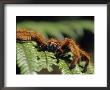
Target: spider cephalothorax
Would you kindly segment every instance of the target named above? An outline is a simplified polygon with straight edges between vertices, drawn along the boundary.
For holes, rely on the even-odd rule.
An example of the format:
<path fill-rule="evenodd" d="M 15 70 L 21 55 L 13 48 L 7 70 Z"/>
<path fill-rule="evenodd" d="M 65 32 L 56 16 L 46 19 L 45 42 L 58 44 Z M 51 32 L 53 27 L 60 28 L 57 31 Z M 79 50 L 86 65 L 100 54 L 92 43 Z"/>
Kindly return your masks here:
<path fill-rule="evenodd" d="M 71 52 L 73 55 L 73 59 L 70 64 L 69 68 L 72 69 L 74 68 L 77 63 L 78 63 L 81 58 L 83 58 L 86 62 L 85 68 L 84 71 L 85 72 L 89 63 L 90 57 L 86 52 L 81 49 L 80 48 L 73 39 L 66 38 L 63 40 L 62 40 L 52 39 L 54 38 L 46 40 L 44 36 L 41 34 L 37 32 L 30 31 L 26 29 L 17 29 L 17 33 L 16 36 L 17 40 L 24 41 L 32 41 L 32 40 L 37 42 L 38 45 L 42 50 L 47 51 L 45 50 L 49 51 L 54 52 L 56 56 L 60 56 L 68 52 Z"/>
<path fill-rule="evenodd" d="M 61 41 L 56 39 L 52 39 L 54 38 L 50 39 L 47 41 L 48 46 L 47 44 L 48 48 L 48 50 L 49 50 L 56 53 L 60 51 L 61 52 L 62 52 L 61 47 Z"/>

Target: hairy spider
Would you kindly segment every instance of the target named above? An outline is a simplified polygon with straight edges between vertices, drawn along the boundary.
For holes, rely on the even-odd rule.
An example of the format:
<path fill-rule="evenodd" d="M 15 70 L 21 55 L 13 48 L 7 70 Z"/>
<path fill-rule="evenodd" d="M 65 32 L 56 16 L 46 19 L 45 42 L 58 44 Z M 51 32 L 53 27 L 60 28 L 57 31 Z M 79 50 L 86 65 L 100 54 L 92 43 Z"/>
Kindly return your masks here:
<path fill-rule="evenodd" d="M 16 35 L 16 39 L 22 41 L 36 41 L 38 45 L 41 49 L 53 52 L 58 56 L 62 55 L 68 52 L 72 52 L 73 56 L 74 54 L 73 59 L 70 64 L 69 68 L 72 69 L 74 68 L 77 63 L 79 63 L 79 61 L 82 57 L 86 62 L 85 69 L 84 68 L 83 72 L 86 72 L 88 64 L 89 64 L 90 56 L 87 54 L 89 53 L 87 53 L 78 46 L 74 40 L 67 38 L 65 38 L 65 39 L 61 41 L 62 40 L 53 39 L 53 38 L 46 40 L 44 36 L 41 34 L 37 32 L 26 30 L 28 29 L 23 29 L 17 28 Z"/>

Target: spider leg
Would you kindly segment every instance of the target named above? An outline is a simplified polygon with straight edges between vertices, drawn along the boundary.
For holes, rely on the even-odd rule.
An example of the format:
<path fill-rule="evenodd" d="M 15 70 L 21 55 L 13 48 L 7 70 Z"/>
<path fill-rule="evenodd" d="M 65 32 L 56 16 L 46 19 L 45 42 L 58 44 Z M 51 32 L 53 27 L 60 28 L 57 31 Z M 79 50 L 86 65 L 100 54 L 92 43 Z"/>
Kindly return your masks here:
<path fill-rule="evenodd" d="M 37 42 L 38 46 L 43 49 L 46 49 L 47 46 L 46 39 L 41 33 L 37 32 L 33 32 L 31 33 L 30 33 L 33 40 Z"/>
<path fill-rule="evenodd" d="M 76 44 L 72 39 L 65 38 L 62 44 L 62 49 L 64 49 L 68 47 L 69 50 L 70 48 L 70 52 L 71 51 L 73 55 L 73 59 L 70 64 L 69 68 L 71 69 L 75 68 L 76 64 L 78 63 L 80 59 L 80 55 L 79 48 Z"/>
<path fill-rule="evenodd" d="M 44 50 L 45 50 L 47 46 L 45 38 L 41 33 L 32 31 L 28 29 L 21 28 L 17 28 L 16 34 L 16 38 L 17 40 L 26 41 L 33 41 L 37 42 L 39 48 L 40 48 Z"/>

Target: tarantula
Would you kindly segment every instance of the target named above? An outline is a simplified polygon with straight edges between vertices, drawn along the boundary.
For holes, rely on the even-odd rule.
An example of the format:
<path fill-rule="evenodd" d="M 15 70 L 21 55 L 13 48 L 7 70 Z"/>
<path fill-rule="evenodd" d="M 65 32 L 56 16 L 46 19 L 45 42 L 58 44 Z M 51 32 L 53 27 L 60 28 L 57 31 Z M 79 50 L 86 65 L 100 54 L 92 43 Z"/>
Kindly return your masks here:
<path fill-rule="evenodd" d="M 36 41 L 40 49 L 41 48 L 43 50 L 45 50 L 53 52 L 57 55 L 59 56 L 64 54 L 68 52 L 72 52 L 73 56 L 74 54 L 73 59 L 70 64 L 69 68 L 72 69 L 74 68 L 77 63 L 79 63 L 79 60 L 82 58 L 86 61 L 85 68 L 83 71 L 84 72 L 86 72 L 88 64 L 89 64 L 90 56 L 87 54 L 89 53 L 87 53 L 78 46 L 74 40 L 67 38 L 66 37 L 63 41 L 51 38 L 51 39 L 46 40 L 46 38 L 40 33 L 32 31 L 26 30 L 28 29 L 23 29 L 17 28 L 16 37 L 17 40 L 24 41 Z"/>

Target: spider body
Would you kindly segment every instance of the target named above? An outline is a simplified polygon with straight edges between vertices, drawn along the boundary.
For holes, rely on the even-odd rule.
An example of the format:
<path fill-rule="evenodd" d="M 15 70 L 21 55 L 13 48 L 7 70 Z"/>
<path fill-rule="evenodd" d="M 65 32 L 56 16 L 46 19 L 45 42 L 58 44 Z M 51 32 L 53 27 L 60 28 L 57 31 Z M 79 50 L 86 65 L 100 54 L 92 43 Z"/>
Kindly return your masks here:
<path fill-rule="evenodd" d="M 16 36 L 17 40 L 24 41 L 32 41 L 32 40 L 37 42 L 38 46 L 39 46 L 39 48 L 45 51 L 47 51 L 54 52 L 56 56 L 61 56 L 68 52 L 72 52 L 73 55 L 73 59 L 70 64 L 69 68 L 72 69 L 74 68 L 77 63 L 79 63 L 79 61 L 82 57 L 86 62 L 86 63 L 84 71 L 84 73 L 87 69 L 87 67 L 89 63 L 90 57 L 86 52 L 81 49 L 80 48 L 76 43 L 74 40 L 67 38 L 65 38 L 65 39 L 61 41 L 62 40 L 53 39 L 53 38 L 46 40 L 44 36 L 41 34 L 37 32 L 29 31 L 26 29 L 17 29 L 17 33 Z"/>
<path fill-rule="evenodd" d="M 59 52 L 63 52 L 61 50 L 61 42 L 59 40 L 53 39 L 49 39 L 47 42 L 48 46 L 47 44 L 48 50 L 49 51 L 55 52 L 55 53 L 59 51 Z"/>

